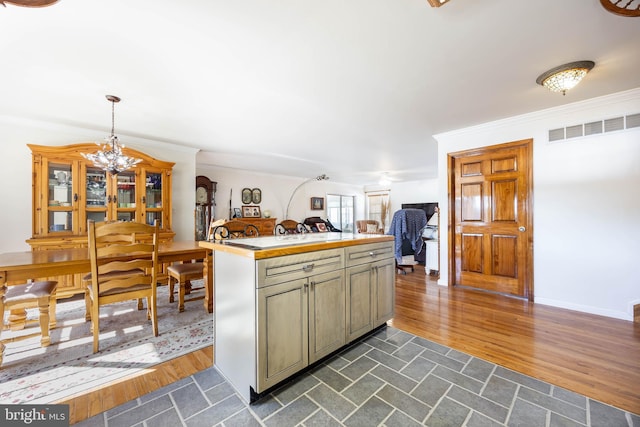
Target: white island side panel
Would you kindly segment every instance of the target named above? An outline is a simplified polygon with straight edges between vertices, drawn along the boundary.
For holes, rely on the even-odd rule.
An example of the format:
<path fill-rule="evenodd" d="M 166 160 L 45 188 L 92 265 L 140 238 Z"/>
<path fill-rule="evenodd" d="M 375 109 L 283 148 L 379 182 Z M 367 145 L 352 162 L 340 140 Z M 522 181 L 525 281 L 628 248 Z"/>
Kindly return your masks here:
<path fill-rule="evenodd" d="M 255 261 L 249 258 L 216 251 L 214 259 L 214 319 L 214 365 L 226 378 L 241 395 L 246 402 L 250 402 L 250 386 L 256 387 L 256 346 L 255 339 L 256 335 L 255 302 Z"/>

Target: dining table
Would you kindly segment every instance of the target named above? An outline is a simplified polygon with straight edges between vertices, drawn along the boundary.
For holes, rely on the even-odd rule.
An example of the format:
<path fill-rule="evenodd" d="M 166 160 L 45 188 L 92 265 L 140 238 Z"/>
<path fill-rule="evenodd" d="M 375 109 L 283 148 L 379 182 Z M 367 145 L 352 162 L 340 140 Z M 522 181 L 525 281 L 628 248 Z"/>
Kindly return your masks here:
<path fill-rule="evenodd" d="M 87 273 L 91 271 L 90 257 L 88 248 L 68 248 L 64 249 L 57 249 L 0 253 L 0 286 L 14 284 L 31 280 L 39 280 L 56 276 Z M 204 285 L 205 291 L 204 308 L 208 313 L 213 313 L 213 253 L 211 249 L 201 247 L 197 241 L 171 241 L 161 243 L 158 247 L 158 261 L 162 264 L 170 264 L 176 262 L 186 262 L 194 260 L 204 260 Z M 49 320 L 51 325 L 55 328 L 55 317 Z"/>

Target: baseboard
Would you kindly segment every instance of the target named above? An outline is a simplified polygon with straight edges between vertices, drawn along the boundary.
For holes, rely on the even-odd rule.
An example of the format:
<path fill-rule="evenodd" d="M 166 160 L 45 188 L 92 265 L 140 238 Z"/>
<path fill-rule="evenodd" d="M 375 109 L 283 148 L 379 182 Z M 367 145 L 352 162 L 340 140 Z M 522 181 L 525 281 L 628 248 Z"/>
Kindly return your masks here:
<path fill-rule="evenodd" d="M 561 301 L 537 297 L 535 299 L 535 303 L 582 312 L 597 315 L 629 321 L 633 321 L 633 314 L 614 310 L 607 310 L 595 307 L 569 303 L 565 301 Z"/>

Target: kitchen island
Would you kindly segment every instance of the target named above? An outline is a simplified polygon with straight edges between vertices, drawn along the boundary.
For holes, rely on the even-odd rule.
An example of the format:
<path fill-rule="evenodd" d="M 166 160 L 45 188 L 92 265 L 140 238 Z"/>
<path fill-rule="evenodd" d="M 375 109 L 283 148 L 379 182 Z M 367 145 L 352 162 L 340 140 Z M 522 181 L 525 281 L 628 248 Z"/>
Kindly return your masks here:
<path fill-rule="evenodd" d="M 215 242 L 200 242 L 201 246 L 213 250 L 214 296 L 214 364 L 247 402 L 253 402 L 284 381 L 385 323 L 394 316 L 395 277 L 394 240 L 393 236 L 340 233 L 306 233 L 301 234 L 226 240 Z"/>

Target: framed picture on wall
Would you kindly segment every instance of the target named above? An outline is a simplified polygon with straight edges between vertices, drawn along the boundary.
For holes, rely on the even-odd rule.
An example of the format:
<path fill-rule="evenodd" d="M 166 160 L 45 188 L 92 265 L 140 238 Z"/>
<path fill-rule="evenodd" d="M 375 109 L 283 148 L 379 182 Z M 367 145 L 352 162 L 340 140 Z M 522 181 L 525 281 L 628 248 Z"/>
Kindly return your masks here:
<path fill-rule="evenodd" d="M 234 208 L 233 211 L 234 212 L 233 215 L 234 218 L 241 218 L 242 216 L 242 212 L 240 208 Z"/>
<path fill-rule="evenodd" d="M 246 206 L 242 206 L 242 217 L 245 218 L 259 218 L 261 217 L 261 213 L 260 208 L 259 206 L 248 205 Z"/>
<path fill-rule="evenodd" d="M 320 197 L 311 197 L 311 210 L 324 210 L 324 198 Z"/>

